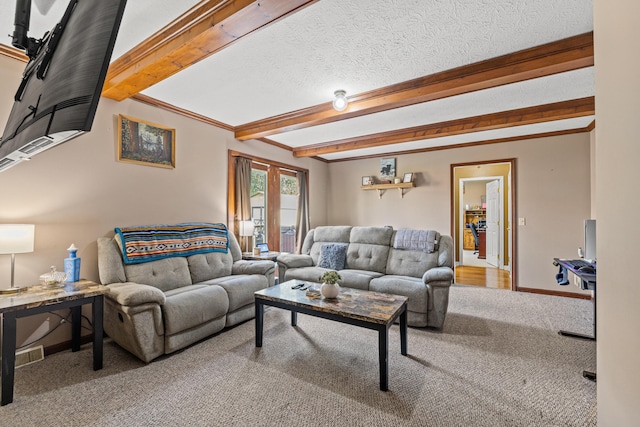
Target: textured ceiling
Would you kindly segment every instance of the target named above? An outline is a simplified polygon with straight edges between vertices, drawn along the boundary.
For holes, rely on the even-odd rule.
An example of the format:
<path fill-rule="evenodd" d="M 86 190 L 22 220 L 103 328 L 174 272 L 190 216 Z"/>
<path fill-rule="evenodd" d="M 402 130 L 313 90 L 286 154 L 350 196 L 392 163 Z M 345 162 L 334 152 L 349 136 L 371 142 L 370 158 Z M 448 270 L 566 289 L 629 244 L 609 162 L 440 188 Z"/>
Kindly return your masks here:
<path fill-rule="evenodd" d="M 592 31 L 592 2 L 588 0 L 354 0 L 321 0 L 285 18 L 245 37 L 206 59 L 143 91 L 144 95 L 229 125 L 235 126 L 328 102 L 336 89 L 343 89 L 353 95 Z M 588 68 L 493 88 L 299 130 L 272 135 L 268 139 L 293 148 L 351 137 L 573 99 L 594 96 L 594 69 Z M 593 115 L 582 118 L 508 128 L 321 155 L 328 160 L 479 141 L 586 127 L 594 120 Z M 129 0 L 114 53 L 114 60 L 198 2 L 162 0 Z M 44 18 L 33 8 L 30 36 L 39 36 L 56 22 L 66 5 L 66 0 L 59 0 Z M 0 6 L 0 30 L 7 34 L 13 31 L 13 1 L 5 0 Z"/>

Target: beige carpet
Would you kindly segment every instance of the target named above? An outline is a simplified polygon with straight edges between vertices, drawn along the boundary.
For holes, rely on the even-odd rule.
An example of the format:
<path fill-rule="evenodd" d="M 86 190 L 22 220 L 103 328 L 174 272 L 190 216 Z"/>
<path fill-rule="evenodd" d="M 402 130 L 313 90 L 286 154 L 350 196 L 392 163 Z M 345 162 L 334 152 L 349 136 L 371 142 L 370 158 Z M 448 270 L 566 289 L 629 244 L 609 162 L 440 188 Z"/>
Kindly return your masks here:
<path fill-rule="evenodd" d="M 596 426 L 596 384 L 582 377 L 582 369 L 595 370 L 595 342 L 559 337 L 557 329 L 591 333 L 592 309 L 590 301 L 455 285 L 451 290 L 450 308 L 443 331 L 409 328 L 409 357 L 400 356 L 397 325 L 390 331 L 389 392 L 379 391 L 376 332 L 299 314 L 298 327 L 291 327 L 289 313 L 271 307 L 265 314 L 264 347 L 254 348 L 254 321 L 250 321 L 175 354 L 145 365 L 111 342 L 106 340 L 104 370 L 92 372 L 90 344 L 75 354 L 68 351 L 49 356 L 43 361 L 17 370 L 14 403 L 0 408 L 1 426 L 283 426 Z"/>

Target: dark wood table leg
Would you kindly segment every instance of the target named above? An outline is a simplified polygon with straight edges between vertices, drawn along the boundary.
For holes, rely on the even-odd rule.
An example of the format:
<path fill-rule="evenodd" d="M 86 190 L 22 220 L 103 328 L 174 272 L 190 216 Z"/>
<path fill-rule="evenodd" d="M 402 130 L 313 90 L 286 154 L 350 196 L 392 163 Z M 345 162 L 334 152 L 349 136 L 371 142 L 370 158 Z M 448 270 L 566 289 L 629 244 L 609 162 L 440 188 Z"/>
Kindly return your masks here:
<path fill-rule="evenodd" d="M 16 337 L 16 320 L 15 313 L 11 312 L 7 312 L 3 314 L 2 336 L 2 361 L 1 398 L 0 405 L 3 406 L 13 402 L 13 391 L 14 383 L 15 361 Z"/>
<path fill-rule="evenodd" d="M 98 296 L 94 297 L 92 306 L 93 328 L 93 370 L 101 370 L 103 366 L 103 312 L 104 298 L 102 294 Z"/>
<path fill-rule="evenodd" d="M 81 337 L 82 305 L 71 307 L 72 334 L 72 352 L 76 352 L 80 350 L 81 344 Z"/>
<path fill-rule="evenodd" d="M 401 350 L 401 354 L 406 356 L 408 354 L 407 345 L 407 310 L 406 307 L 400 316 L 400 332 Z"/>
<path fill-rule="evenodd" d="M 380 390 L 384 391 L 388 391 L 388 326 L 383 326 L 378 330 L 379 340 L 379 354 L 380 386 Z"/>
<path fill-rule="evenodd" d="M 264 306 L 257 297 L 255 300 L 255 347 L 262 347 L 263 326 L 263 322 Z"/>
<path fill-rule="evenodd" d="M 297 326 L 297 312 L 295 310 L 291 310 L 291 325 L 293 326 Z"/>

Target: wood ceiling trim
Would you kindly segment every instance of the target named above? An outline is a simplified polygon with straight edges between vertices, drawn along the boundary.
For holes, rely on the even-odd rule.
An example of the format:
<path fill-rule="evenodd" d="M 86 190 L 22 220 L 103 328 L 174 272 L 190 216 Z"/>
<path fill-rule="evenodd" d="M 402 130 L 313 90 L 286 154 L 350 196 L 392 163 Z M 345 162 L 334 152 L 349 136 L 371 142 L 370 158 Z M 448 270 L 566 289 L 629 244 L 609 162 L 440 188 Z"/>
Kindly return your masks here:
<path fill-rule="evenodd" d="M 22 50 L 9 46 L 0 43 L 0 54 L 26 63 L 29 59 Z"/>
<path fill-rule="evenodd" d="M 594 65 L 593 31 L 554 42 L 423 77 L 352 96 L 349 96 L 349 107 L 341 113 L 334 110 L 330 102 L 238 126 L 234 137 L 240 140 L 256 139 L 280 133 L 365 115 L 480 90 L 587 67 Z"/>
<path fill-rule="evenodd" d="M 547 132 L 535 134 L 531 134 L 488 140 L 430 147 L 408 150 L 398 151 L 381 154 L 376 154 L 329 160 L 328 163 L 332 163 L 348 161 L 368 159 L 395 156 L 415 154 L 427 152 L 479 146 L 500 143 L 512 142 L 517 141 L 557 136 L 588 132 L 590 131 L 590 126 L 586 126 L 588 127 Z"/>
<path fill-rule="evenodd" d="M 229 125 L 202 115 L 196 113 L 159 100 L 155 98 L 140 94 L 136 94 L 131 97 L 131 99 L 165 110 L 199 121 L 233 132 L 234 127 Z"/>
<path fill-rule="evenodd" d="M 401 143 L 470 133 L 552 121 L 587 116 L 595 114 L 595 97 L 590 97 L 578 99 L 477 116 L 403 129 L 349 138 L 295 148 L 292 153 L 296 157 L 306 157 L 332 153 Z"/>
<path fill-rule="evenodd" d="M 313 3 L 318 0 L 262 0 L 258 1 L 244 0 L 211 0 L 199 4 L 116 60 L 110 66 L 102 93 L 105 97 L 119 101 L 132 96 L 226 47 L 235 41 Z"/>

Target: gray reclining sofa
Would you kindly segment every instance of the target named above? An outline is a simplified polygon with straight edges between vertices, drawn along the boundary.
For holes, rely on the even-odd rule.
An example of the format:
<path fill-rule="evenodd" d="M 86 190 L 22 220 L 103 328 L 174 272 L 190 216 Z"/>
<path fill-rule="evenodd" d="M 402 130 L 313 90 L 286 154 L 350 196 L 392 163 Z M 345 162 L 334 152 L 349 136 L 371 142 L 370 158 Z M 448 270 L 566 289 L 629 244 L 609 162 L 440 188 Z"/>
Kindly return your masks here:
<path fill-rule="evenodd" d="M 149 362 L 161 355 L 174 352 L 211 335 L 227 327 L 235 325 L 254 317 L 254 292 L 274 284 L 275 264 L 270 261 L 243 261 L 241 250 L 233 234 L 228 232 L 228 251 L 201 253 L 188 256 L 177 256 L 129 265 L 124 262 L 120 236 L 98 238 L 98 262 L 100 281 L 111 290 L 105 295 L 104 330 L 118 344 L 145 362 Z"/>
<path fill-rule="evenodd" d="M 281 282 L 294 279 L 317 282 L 322 273 L 331 269 L 337 270 L 341 276 L 340 286 L 408 296 L 408 324 L 412 326 L 441 328 L 444 322 L 448 305 L 449 290 L 454 278 L 453 267 L 453 243 L 451 237 L 442 235 L 434 231 L 418 230 L 394 230 L 390 227 L 322 226 L 309 231 L 303 243 L 302 254 L 283 254 L 278 257 L 279 277 Z M 408 231 L 414 232 L 410 236 L 431 236 L 430 246 L 421 241 L 419 245 L 406 244 L 406 240 L 399 238 L 409 236 Z M 344 259 L 340 260 L 340 254 L 335 258 L 337 247 L 346 253 Z M 330 265 L 336 258 L 338 265 Z M 325 260 L 330 259 L 329 265 Z"/>

